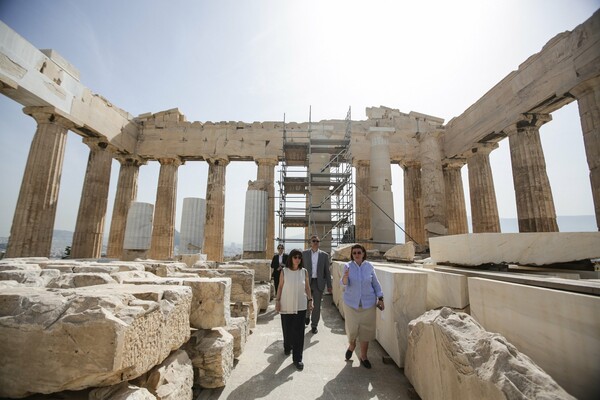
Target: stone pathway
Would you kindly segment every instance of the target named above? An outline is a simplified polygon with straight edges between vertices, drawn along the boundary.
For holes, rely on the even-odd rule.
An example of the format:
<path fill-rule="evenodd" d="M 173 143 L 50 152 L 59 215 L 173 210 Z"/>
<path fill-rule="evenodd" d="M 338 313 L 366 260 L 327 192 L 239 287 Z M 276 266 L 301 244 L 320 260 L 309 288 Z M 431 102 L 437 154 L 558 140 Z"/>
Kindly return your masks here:
<path fill-rule="evenodd" d="M 195 400 L 285 399 L 314 399 L 327 400 L 331 399 L 358 400 L 376 399 L 419 400 L 418 396 L 405 376 L 402 369 L 397 367 L 377 342 L 371 342 L 369 350 L 369 359 L 374 367 L 369 370 L 359 365 L 357 349 L 351 360 L 346 362 L 344 356 L 347 346 L 343 320 L 332 302 L 332 296 L 326 295 L 323 300 L 322 317 L 317 334 L 312 334 L 308 327 L 305 334 L 304 371 L 297 371 L 292 362 L 292 357 L 283 355 L 283 347 L 280 316 L 275 312 L 273 303 L 268 307 L 267 311 L 259 316 L 257 325 L 247 342 L 244 352 L 237 363 L 225 388 L 214 390 L 203 390 Z"/>

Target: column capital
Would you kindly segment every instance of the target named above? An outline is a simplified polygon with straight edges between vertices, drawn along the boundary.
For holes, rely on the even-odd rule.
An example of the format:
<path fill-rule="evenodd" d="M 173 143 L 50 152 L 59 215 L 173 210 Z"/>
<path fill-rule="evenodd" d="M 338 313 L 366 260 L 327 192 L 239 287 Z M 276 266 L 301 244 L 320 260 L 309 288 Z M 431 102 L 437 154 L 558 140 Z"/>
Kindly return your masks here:
<path fill-rule="evenodd" d="M 31 106 L 23 107 L 23 112 L 35 119 L 38 124 L 48 123 L 57 124 L 66 129 L 70 130 L 83 125 L 82 123 L 73 121 L 72 118 L 54 107 L 46 106 L 41 107 Z"/>
<path fill-rule="evenodd" d="M 254 160 L 257 166 L 270 166 L 274 167 L 278 165 L 279 161 L 276 157 L 255 157 Z"/>
<path fill-rule="evenodd" d="M 207 158 L 206 159 L 207 162 L 212 165 L 221 166 L 226 166 L 228 165 L 230 161 L 228 156 L 224 156 L 216 155 L 215 156 Z"/>
<path fill-rule="evenodd" d="M 419 142 L 420 143 L 426 139 L 435 138 L 435 139 L 440 138 L 445 131 L 441 129 L 437 129 L 433 130 L 424 132 L 418 132 L 414 135 Z"/>
<path fill-rule="evenodd" d="M 473 156 L 478 155 L 488 155 L 494 150 L 498 148 L 500 146 L 496 143 L 481 143 L 472 148 L 470 153 L 464 154 L 464 155 L 467 159 Z"/>
<path fill-rule="evenodd" d="M 584 96 L 591 91 L 600 91 L 600 76 L 588 80 L 581 83 L 574 88 L 570 90 L 570 93 L 574 95 L 578 99 Z"/>
<path fill-rule="evenodd" d="M 453 158 L 451 159 L 445 159 L 442 161 L 442 165 L 444 169 L 460 169 L 465 165 L 467 161 L 466 158 Z"/>
<path fill-rule="evenodd" d="M 125 165 L 130 164 L 135 166 L 146 165 L 148 160 L 136 155 L 119 153 L 114 156 L 114 157 L 121 165 Z"/>
<path fill-rule="evenodd" d="M 358 167 L 366 167 L 370 166 L 370 160 L 357 159 L 353 159 L 352 162 L 352 163 L 355 168 Z"/>
<path fill-rule="evenodd" d="M 105 138 L 87 137 L 82 138 L 82 142 L 88 146 L 91 150 L 95 150 L 100 149 L 108 151 L 111 153 L 116 154 L 118 150 L 116 147 L 109 143 L 107 139 Z"/>
<path fill-rule="evenodd" d="M 552 120 L 552 116 L 550 114 L 534 113 L 523 113 L 520 120 L 515 123 L 510 125 L 506 128 L 503 131 L 509 136 L 519 132 L 524 132 L 532 130 L 538 130 L 544 124 Z"/>
<path fill-rule="evenodd" d="M 181 158 L 177 157 L 173 157 L 169 158 L 170 157 L 167 157 L 163 158 L 158 158 L 157 160 L 161 165 L 173 165 L 177 167 L 185 163 Z"/>
<path fill-rule="evenodd" d="M 397 163 L 404 169 L 413 168 L 420 168 L 421 166 L 421 162 L 417 160 L 401 160 L 401 161 Z"/>

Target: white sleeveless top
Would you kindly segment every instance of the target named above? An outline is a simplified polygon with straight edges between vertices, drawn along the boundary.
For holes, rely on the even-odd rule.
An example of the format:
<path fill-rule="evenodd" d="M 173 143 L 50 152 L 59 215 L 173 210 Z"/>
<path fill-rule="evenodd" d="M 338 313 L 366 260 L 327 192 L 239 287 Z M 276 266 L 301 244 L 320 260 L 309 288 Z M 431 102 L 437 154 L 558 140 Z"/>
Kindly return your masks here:
<path fill-rule="evenodd" d="M 303 268 L 294 271 L 286 267 L 282 269 L 284 276 L 284 283 L 280 299 L 280 314 L 297 314 L 299 311 L 307 309 L 307 298 L 305 288 L 307 271 Z"/>

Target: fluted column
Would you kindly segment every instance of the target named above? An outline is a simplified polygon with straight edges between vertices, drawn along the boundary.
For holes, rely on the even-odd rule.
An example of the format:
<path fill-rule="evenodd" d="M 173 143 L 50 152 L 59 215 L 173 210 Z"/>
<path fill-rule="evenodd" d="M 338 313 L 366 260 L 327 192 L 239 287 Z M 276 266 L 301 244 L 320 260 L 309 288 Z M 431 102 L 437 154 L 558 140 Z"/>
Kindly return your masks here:
<path fill-rule="evenodd" d="M 255 161 L 258 167 L 257 172 L 257 180 L 267 182 L 268 205 L 267 216 L 265 252 L 267 256 L 274 254 L 275 226 L 275 191 L 274 186 L 275 168 L 278 164 L 277 158 L 257 158 Z"/>
<path fill-rule="evenodd" d="M 468 233 L 468 223 L 466 211 L 465 196 L 461 173 L 461 169 L 466 163 L 466 159 L 454 159 L 443 162 L 443 169 L 446 194 L 446 212 L 448 227 L 448 235 Z"/>
<path fill-rule="evenodd" d="M 472 149 L 472 153 L 467 157 L 472 221 L 472 233 L 501 232 L 495 192 L 492 173 L 489 159 L 489 155 L 492 150 L 498 147 L 496 143 L 485 145 Z"/>
<path fill-rule="evenodd" d="M 131 202 L 135 201 L 137 197 L 139 166 L 147 163 L 139 158 L 128 156 L 117 156 L 116 158 L 120 163 L 120 169 L 111 222 L 108 242 L 107 253 L 107 258 L 120 258 L 123 253 L 123 243 L 125 236 L 125 232 L 128 212 Z"/>
<path fill-rule="evenodd" d="M 550 184 L 546 170 L 546 165 L 539 133 L 539 127 L 553 118 L 548 114 L 523 114 L 524 119 L 506 130 L 509 137 L 513 181 L 515 193 L 519 228 L 519 232 L 558 232 L 555 208 Z"/>
<path fill-rule="evenodd" d="M 226 166 L 230 163 L 226 156 L 221 157 L 208 159 L 209 166 L 206 195 L 206 217 L 204 247 L 204 252 L 209 260 L 223 262 L 224 222 L 225 188 L 226 180 Z"/>
<path fill-rule="evenodd" d="M 596 78 L 585 82 L 575 89 L 571 91 L 577 98 L 585 148 L 586 156 L 590 172 L 589 173 L 598 230 L 600 230 L 600 78 Z"/>
<path fill-rule="evenodd" d="M 104 225 L 106 215 L 112 160 L 112 152 L 107 142 L 94 138 L 87 138 L 82 141 L 90 147 L 87 166 L 73 239 L 71 254 L 71 258 L 99 258 L 101 255 Z"/>
<path fill-rule="evenodd" d="M 177 178 L 178 168 L 183 162 L 177 158 L 165 158 L 157 160 L 161 163 L 155 206 L 151 245 L 150 253 L 150 257 L 157 260 L 164 260 L 173 258 L 175 220 L 177 189 Z"/>
<path fill-rule="evenodd" d="M 385 128 L 371 127 L 368 136 L 371 142 L 370 155 L 369 195 L 374 204 L 371 205 L 371 226 L 374 243 L 374 247 L 382 251 L 387 251 L 396 244 L 395 232 L 393 200 L 391 167 L 388 137 L 390 133 L 394 132 L 394 128 Z"/>
<path fill-rule="evenodd" d="M 23 177 L 12 225 L 6 253 L 6 257 L 28 257 L 37 256 L 48 257 L 50 253 L 54 226 L 67 133 L 74 125 L 68 120 L 62 117 L 52 107 L 26 107 L 23 111 L 34 118 L 38 124 L 30 149 Z"/>
<path fill-rule="evenodd" d="M 415 161 L 403 161 L 400 165 L 403 169 L 404 193 L 404 210 L 405 232 L 405 242 L 412 241 L 416 246 L 425 247 L 426 240 L 422 210 L 421 177 L 421 167 L 419 162 Z M 423 251 L 423 248 L 418 249 Z"/>
<path fill-rule="evenodd" d="M 243 234 L 243 259 L 263 259 L 268 257 L 265 253 L 265 238 L 267 229 L 268 197 L 267 182 L 262 180 L 248 181 L 248 189 L 246 195 Z"/>
<path fill-rule="evenodd" d="M 431 238 L 447 234 L 446 207 L 446 200 L 444 178 L 442 168 L 442 148 L 440 142 L 442 131 L 433 131 L 429 132 L 422 132 L 417 135 L 420 147 L 421 177 L 422 210 L 425 229 L 425 233 L 427 241 Z"/>
<path fill-rule="evenodd" d="M 370 216 L 371 210 L 371 203 L 368 197 L 369 189 L 370 163 L 369 160 L 354 160 L 357 191 L 355 199 L 356 203 L 355 222 L 355 241 L 362 244 L 368 250 L 373 248 L 371 243 L 372 239 L 371 222 Z"/>

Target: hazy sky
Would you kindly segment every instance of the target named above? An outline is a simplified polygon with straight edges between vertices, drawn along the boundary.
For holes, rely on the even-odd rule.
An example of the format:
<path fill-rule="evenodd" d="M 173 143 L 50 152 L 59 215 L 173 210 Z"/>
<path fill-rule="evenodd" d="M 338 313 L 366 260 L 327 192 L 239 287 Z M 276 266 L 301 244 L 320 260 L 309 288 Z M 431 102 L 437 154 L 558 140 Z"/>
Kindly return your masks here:
<path fill-rule="evenodd" d="M 365 107 L 384 105 L 405 112 L 415 111 L 443 118 L 447 121 L 458 115 L 557 34 L 575 28 L 600 7 L 600 0 L 340 1 L 276 0 L 239 1 L 43 0 L 0 0 L 0 19 L 39 49 L 53 48 L 80 71 L 81 83 L 132 115 L 178 108 L 191 121 L 282 121 L 306 122 L 312 105 L 312 120 L 343 119 L 350 105 L 354 121 L 366 119 Z M 594 210 L 576 102 L 552 114 L 554 120 L 541 128 L 541 137 L 558 215 L 594 215 Z M 3 183 L 0 198 L 0 236 L 8 236 L 29 149 L 37 124 L 21 112 L 22 106 L 0 94 L 0 169 Z M 88 154 L 78 135 L 69 132 L 55 229 L 74 230 Z M 227 169 L 225 242 L 242 242 L 244 201 L 248 180 L 256 180 L 256 166 L 252 163 L 232 162 Z M 490 156 L 500 216 L 515 219 L 516 209 L 507 140 Z M 176 228 L 180 228 L 181 208 L 184 197 L 205 197 L 208 167 L 204 162 L 189 162 L 179 168 Z M 159 165 L 154 161 L 140 168 L 138 200 L 154 204 Z M 403 187 L 401 167 L 392 166 L 396 221 L 403 221 Z M 106 229 L 108 233 L 120 164 L 113 162 Z M 470 211 L 466 166 L 463 173 L 468 215 Z"/>

